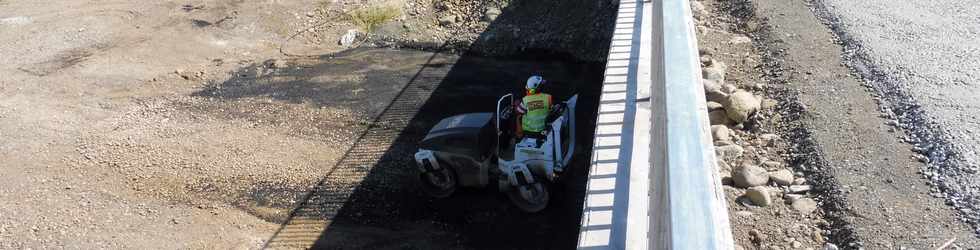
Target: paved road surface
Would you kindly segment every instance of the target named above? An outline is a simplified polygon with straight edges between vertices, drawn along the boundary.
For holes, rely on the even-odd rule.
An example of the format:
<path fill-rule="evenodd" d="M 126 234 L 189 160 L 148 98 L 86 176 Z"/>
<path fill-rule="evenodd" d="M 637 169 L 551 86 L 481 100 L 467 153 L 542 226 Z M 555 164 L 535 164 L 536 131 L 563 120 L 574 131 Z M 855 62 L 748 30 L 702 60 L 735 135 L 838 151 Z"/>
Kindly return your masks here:
<path fill-rule="evenodd" d="M 855 50 L 850 62 L 871 79 L 874 87 L 883 93 L 914 141 L 929 156 L 932 170 L 925 171 L 927 176 L 938 173 L 932 180 L 944 187 L 947 200 L 955 202 L 962 215 L 970 219 L 975 230 L 980 216 L 980 179 L 976 172 L 980 155 L 980 98 L 980 45 L 977 41 L 980 36 L 980 5 L 975 1 L 951 0 L 927 1 L 900 1 L 878 0 L 855 1 L 845 0 L 826 0 L 818 11 L 833 21 L 831 27 L 844 38 L 845 46 Z"/>

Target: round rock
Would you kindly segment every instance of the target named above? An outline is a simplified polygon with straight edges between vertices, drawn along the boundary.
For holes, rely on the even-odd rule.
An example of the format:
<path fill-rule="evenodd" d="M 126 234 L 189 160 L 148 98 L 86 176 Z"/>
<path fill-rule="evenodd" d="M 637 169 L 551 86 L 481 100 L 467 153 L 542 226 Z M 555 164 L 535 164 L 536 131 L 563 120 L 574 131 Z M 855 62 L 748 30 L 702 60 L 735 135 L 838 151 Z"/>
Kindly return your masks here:
<path fill-rule="evenodd" d="M 728 94 L 722 91 L 722 85 L 719 81 L 704 79 L 702 81 L 706 97 L 706 100 L 712 102 L 716 102 L 720 104 L 725 102 L 728 98 Z"/>
<path fill-rule="evenodd" d="M 715 148 L 717 156 L 727 162 L 733 162 L 744 154 L 744 149 L 738 145 L 726 145 L 724 146 L 719 146 Z M 762 171 L 765 172 L 765 170 Z"/>
<path fill-rule="evenodd" d="M 723 109 L 723 105 L 717 102 L 708 101 L 706 104 L 708 112 L 709 111 L 711 111 Z"/>
<path fill-rule="evenodd" d="M 702 69 L 702 77 L 705 79 L 712 80 L 718 82 L 724 82 L 725 78 L 725 71 L 727 67 L 725 64 L 719 61 L 713 61 L 711 62 L 711 66 Z"/>
<path fill-rule="evenodd" d="M 791 185 L 794 180 L 794 177 L 792 172 L 788 170 L 784 169 L 772 172 L 769 173 L 770 180 L 771 180 L 778 185 L 782 186 L 786 186 Z"/>
<path fill-rule="evenodd" d="M 759 99 L 758 99 L 751 93 L 744 91 L 737 91 L 729 96 L 723 104 L 729 118 L 736 123 L 743 123 L 755 112 L 759 109 L 760 105 Z"/>
<path fill-rule="evenodd" d="M 768 172 L 765 169 L 758 166 L 752 165 L 745 165 L 735 170 L 732 176 L 734 182 L 736 187 L 745 188 L 767 185 L 769 178 Z"/>
<path fill-rule="evenodd" d="M 726 111 L 722 109 L 717 109 L 719 110 L 710 111 L 708 115 L 709 115 L 709 121 L 711 125 L 721 125 L 728 124 L 731 122 L 728 117 Z"/>
<path fill-rule="evenodd" d="M 758 186 L 756 187 L 752 187 L 747 190 L 745 196 L 754 204 L 758 206 L 765 207 L 771 205 L 772 199 L 769 193 L 767 188 L 762 186 Z"/>
<path fill-rule="evenodd" d="M 715 142 L 716 141 L 727 141 L 731 140 L 730 131 L 726 126 L 722 125 L 713 125 L 711 126 L 712 136 Z"/>

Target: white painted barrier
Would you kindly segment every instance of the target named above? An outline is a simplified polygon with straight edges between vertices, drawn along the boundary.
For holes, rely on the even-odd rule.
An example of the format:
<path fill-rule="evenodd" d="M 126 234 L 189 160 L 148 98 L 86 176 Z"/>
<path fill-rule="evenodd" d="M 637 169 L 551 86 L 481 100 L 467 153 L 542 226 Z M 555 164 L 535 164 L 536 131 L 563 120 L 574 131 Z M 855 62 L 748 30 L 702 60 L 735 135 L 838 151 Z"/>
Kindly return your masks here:
<path fill-rule="evenodd" d="M 603 84 L 578 246 L 582 249 L 732 249 L 733 245 L 725 200 L 718 175 L 701 82 L 697 46 L 688 0 L 658 0 L 651 1 L 621 0 Z"/>

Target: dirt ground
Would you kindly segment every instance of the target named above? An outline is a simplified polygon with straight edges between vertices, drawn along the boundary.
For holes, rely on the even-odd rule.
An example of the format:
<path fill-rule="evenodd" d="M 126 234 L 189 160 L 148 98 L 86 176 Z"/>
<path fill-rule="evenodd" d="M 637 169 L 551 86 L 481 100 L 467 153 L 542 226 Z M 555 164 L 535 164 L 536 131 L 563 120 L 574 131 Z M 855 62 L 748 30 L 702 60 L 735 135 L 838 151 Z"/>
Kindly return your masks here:
<path fill-rule="evenodd" d="M 473 189 L 449 200 L 428 200 L 414 187 L 410 164 L 413 142 L 443 115 L 492 109 L 492 99 L 515 88 L 531 72 L 553 78 L 558 96 L 567 96 L 577 89 L 585 92 L 601 81 L 601 64 L 552 59 L 552 55 L 527 54 L 521 59 L 499 59 L 412 50 L 360 49 L 337 53 L 345 48 L 336 42 L 345 30 L 359 27 L 344 21 L 317 23 L 361 6 L 392 3 L 376 1 L 215 1 L 0 1 L 0 87 L 0 200 L 9 201 L 0 204 L 0 248 L 259 248 L 265 246 L 298 217 L 313 218 L 321 230 L 312 238 L 323 246 L 362 244 L 365 237 L 391 237 L 368 248 L 508 246 L 519 242 L 495 241 L 494 233 L 517 228 L 530 237 L 548 236 L 556 241 L 541 242 L 540 249 L 572 245 L 576 233 L 554 226 L 578 222 L 580 194 L 572 177 L 566 192 L 560 186 L 550 215 L 527 216 L 509 207 L 502 195 Z M 407 12 L 401 17 L 408 27 L 427 22 L 439 23 L 435 14 L 412 15 Z M 333 188 L 333 203 L 311 202 L 326 187 Z M 320 209 L 311 216 L 294 207 Z M 281 53 L 283 48 L 290 53 L 318 56 L 289 57 Z M 497 23 L 478 19 L 483 25 L 493 28 Z M 430 34 L 448 34 L 445 26 Z M 434 28 L 411 32 L 429 35 Z M 513 15 L 505 9 L 498 21 Z M 303 39 L 287 39 L 296 33 Z M 581 131 L 592 131 L 586 123 Z"/>

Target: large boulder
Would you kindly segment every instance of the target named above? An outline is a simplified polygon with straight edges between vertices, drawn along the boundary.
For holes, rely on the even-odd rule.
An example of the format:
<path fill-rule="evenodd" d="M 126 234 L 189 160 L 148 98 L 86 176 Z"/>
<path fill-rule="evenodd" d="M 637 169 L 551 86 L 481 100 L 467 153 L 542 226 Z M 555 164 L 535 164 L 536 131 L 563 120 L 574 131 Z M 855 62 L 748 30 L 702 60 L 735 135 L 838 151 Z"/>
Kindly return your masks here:
<path fill-rule="evenodd" d="M 723 104 L 729 119 L 736 123 L 743 123 L 754 113 L 760 108 L 760 101 L 751 93 L 744 91 L 737 91 L 728 96 L 728 97 Z"/>

